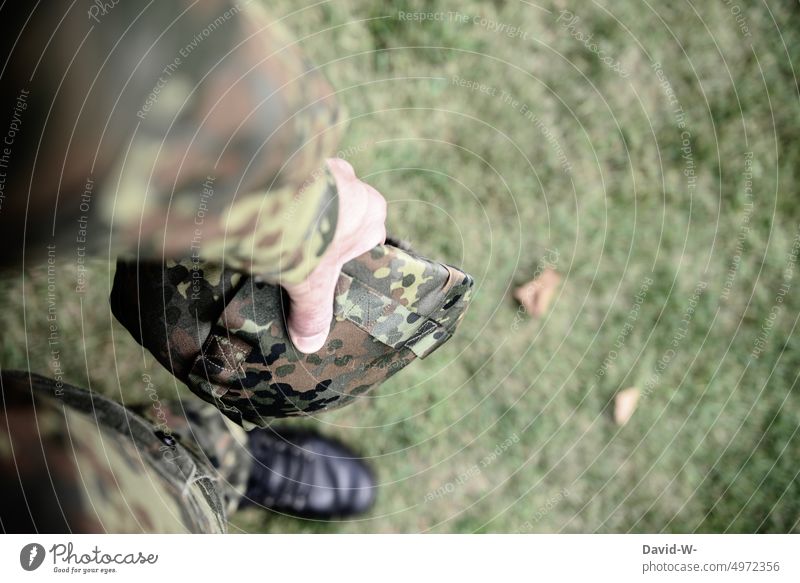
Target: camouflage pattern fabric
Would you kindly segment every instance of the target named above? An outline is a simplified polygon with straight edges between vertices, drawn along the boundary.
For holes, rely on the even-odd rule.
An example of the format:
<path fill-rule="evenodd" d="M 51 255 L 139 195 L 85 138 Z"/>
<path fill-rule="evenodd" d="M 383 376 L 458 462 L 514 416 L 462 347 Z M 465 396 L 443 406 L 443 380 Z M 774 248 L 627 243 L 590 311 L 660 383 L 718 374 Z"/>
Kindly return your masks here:
<path fill-rule="evenodd" d="M 303 56 L 281 25 L 268 19 L 257 2 L 208 0 L 198 3 L 163 1 L 143 5 L 127 2 L 53 5 L 12 3 L 5 7 L 0 47 L 6 59 L 0 89 L 0 124 L 15 131 L 3 152 L 0 198 L 0 268 L 14 269 L 46 259 L 48 246 L 65 250 L 57 257 L 78 262 L 90 255 L 124 256 L 160 261 L 173 257 L 222 263 L 268 281 L 301 282 L 316 265 L 332 239 L 338 215 L 338 194 L 323 160 L 335 152 L 345 119 L 325 78 Z M 26 531 L 204 532 L 225 530 L 225 513 L 235 506 L 249 470 L 236 428 L 215 409 L 201 402 L 160 410 L 172 432 L 112 402 L 70 386 L 58 397 L 51 381 L 28 373 L 2 373 L 5 416 L 0 433 L 3 511 L 22 514 L 3 518 L 3 528 L 22 523 Z M 151 406 L 141 412 L 151 417 Z"/>
<path fill-rule="evenodd" d="M 304 57 L 280 23 L 269 21 L 259 3 L 206 0 L 199 3 L 164 1 L 144 5 L 122 2 L 105 7 L 51 6 L 47 11 L 21 2 L 4 9 L 4 34 L 0 36 L 9 59 L 3 75 L 0 124 L 19 128 L 3 160 L 4 197 L 0 195 L 0 267 L 45 259 L 48 243 L 67 250 L 72 258 L 100 254 L 116 259 L 121 253 L 141 259 L 200 258 L 264 277 L 267 281 L 303 282 L 330 243 L 337 222 L 338 200 L 335 184 L 323 161 L 334 153 L 344 128 L 344 115 L 327 80 Z"/>
<path fill-rule="evenodd" d="M 251 465 L 246 449 L 234 443 L 241 428 L 230 429 L 217 410 L 210 406 L 194 404 L 192 410 L 182 414 L 179 404 L 164 405 L 155 424 L 106 398 L 69 385 L 57 388 L 54 381 L 31 373 L 7 371 L 0 376 L 4 408 L 0 417 L 0 471 L 5 478 L 0 482 L 0 523 L 5 532 L 110 532 L 114 533 L 207 532 L 226 532 L 228 513 L 236 507 Z M 142 406 L 143 411 L 155 412 L 154 406 Z"/>
<path fill-rule="evenodd" d="M 383 246 L 349 264 L 337 288 L 335 320 L 327 346 L 315 355 L 296 354 L 287 338 L 278 283 L 299 283 L 312 271 L 332 240 L 339 210 L 336 186 L 323 161 L 335 152 L 346 118 L 322 74 L 305 60 L 289 35 L 253 2 L 206 0 L 200 2 L 96 3 L 86 7 L 11 3 L 4 12 L 3 55 L 8 55 L 0 88 L 0 125 L 16 128 L 14 141 L 4 152 L 0 223 L 0 267 L 8 269 L 45 259 L 48 245 L 66 249 L 59 257 L 81 260 L 88 255 L 125 256 L 133 262 L 120 264 L 112 304 L 129 331 L 199 395 L 239 424 L 264 424 L 269 416 L 288 416 L 340 406 L 417 358 L 425 356 L 449 338 L 468 301 L 472 280 L 458 270 Z M 249 467 L 236 433 L 214 408 L 188 414 L 186 403 L 167 416 L 170 432 L 112 401 L 71 386 L 57 395 L 52 381 L 29 373 L 2 373 L 4 402 L 0 442 L 3 526 L 23 523 L 22 530 L 92 532 L 224 532 L 226 512 L 235 506 Z M 135 289 L 147 301 L 131 301 Z"/>
<path fill-rule="evenodd" d="M 243 428 L 235 424 L 222 414 L 217 408 L 191 397 L 185 400 L 159 400 L 127 406 L 128 410 L 138 415 L 150 424 L 158 437 L 163 440 L 177 442 L 192 454 L 194 458 L 203 460 L 214 469 L 214 484 L 226 515 L 230 515 L 238 508 L 250 477 L 253 458 L 247 446 L 247 435 Z M 166 458 L 175 457 L 165 454 Z"/>
<path fill-rule="evenodd" d="M 453 267 L 434 262 L 392 245 L 381 245 L 346 264 L 337 285 L 334 303 L 334 319 L 325 346 L 315 354 L 302 354 L 294 348 L 287 334 L 284 311 L 285 303 L 281 288 L 207 263 L 180 262 L 161 265 L 119 262 L 111 300 L 114 315 L 159 361 L 203 399 L 219 407 L 231 419 L 247 427 L 267 425 L 272 418 L 301 415 L 341 407 L 402 369 L 417 357 L 424 358 L 450 338 L 469 304 L 473 282 L 470 276 Z"/>

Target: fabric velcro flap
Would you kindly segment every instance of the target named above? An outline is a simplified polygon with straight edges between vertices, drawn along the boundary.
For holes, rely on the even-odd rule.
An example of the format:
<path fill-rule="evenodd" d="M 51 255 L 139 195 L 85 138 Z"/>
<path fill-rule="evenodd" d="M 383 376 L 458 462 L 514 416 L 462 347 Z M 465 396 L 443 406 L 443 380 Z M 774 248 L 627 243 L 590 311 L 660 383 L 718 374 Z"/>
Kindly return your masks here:
<path fill-rule="evenodd" d="M 390 297 L 376 291 L 367 285 L 342 272 L 337 284 L 334 311 L 336 318 L 349 320 L 378 340 L 397 349 L 405 347 L 411 349 L 419 358 L 424 358 L 437 346 L 449 337 L 449 332 L 437 322 L 407 308 Z"/>

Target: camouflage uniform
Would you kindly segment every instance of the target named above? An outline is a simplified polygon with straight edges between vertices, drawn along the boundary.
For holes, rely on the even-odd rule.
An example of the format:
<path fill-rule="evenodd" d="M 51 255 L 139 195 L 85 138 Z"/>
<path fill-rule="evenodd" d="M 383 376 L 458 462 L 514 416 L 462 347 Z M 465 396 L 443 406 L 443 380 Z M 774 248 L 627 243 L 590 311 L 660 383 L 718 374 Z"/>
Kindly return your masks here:
<path fill-rule="evenodd" d="M 254 1 L 243 5 L 224 0 L 208 0 L 190 6 L 174 1 L 153 3 L 144 10 L 134 3 L 120 2 L 100 13 L 46 11 L 27 23 L 24 12 L 17 17 L 21 36 L 3 76 L 3 111 L 18 113 L 19 134 L 11 146 L 0 209 L 0 240 L 5 251 L 0 261 L 18 267 L 23 249 L 28 263 L 45 257 L 47 243 L 83 247 L 84 253 L 149 259 L 202 258 L 276 282 L 297 283 L 306 278 L 330 243 L 336 224 L 338 209 L 336 186 L 323 161 L 333 153 L 343 129 L 343 118 L 328 82 L 301 55 L 278 23 L 270 23 Z"/>
<path fill-rule="evenodd" d="M 419 357 L 425 357 L 451 336 L 469 300 L 473 280 L 463 272 L 386 244 L 345 265 L 336 290 L 333 328 L 324 349 L 308 356 L 293 350 L 285 328 L 281 283 L 300 283 L 312 271 L 332 240 L 339 211 L 335 182 L 323 162 L 336 149 L 343 119 L 327 83 L 294 49 L 288 36 L 254 6 L 215 0 L 186 6 L 177 2 L 152 3 L 141 15 L 133 3 L 92 3 L 86 19 L 50 14 L 34 19 L 9 65 L 11 81 L 2 94 L 7 102 L 20 102 L 14 84 L 25 90 L 24 142 L 14 146 L 13 170 L 5 180 L 7 191 L 29 195 L 0 198 L 0 241 L 29 260 L 43 254 L 47 244 L 77 245 L 80 252 L 121 256 L 111 300 L 115 315 L 160 362 L 208 403 L 147 406 L 137 412 L 73 386 L 57 391 L 52 381 L 27 373 L 2 374 L 7 420 L 0 443 L 2 473 L 21 477 L 6 498 L 29 510 L 33 530 L 224 532 L 227 514 L 238 505 L 251 463 L 241 426 L 266 425 L 270 418 L 311 413 L 345 404 Z M 42 455 L 23 461 L 18 452 L 39 440 Z M 43 484 L 40 504 L 27 504 L 30 484 Z M 19 264 L 20 256 L 5 254 L 6 264 Z"/>
<path fill-rule="evenodd" d="M 141 415 L 97 394 L 68 385 L 57 387 L 54 381 L 31 373 L 8 371 L 0 376 L 4 401 L 4 414 L 0 418 L 0 515 L 0 523 L 6 532 L 106 532 L 110 533 L 163 532 L 225 532 L 227 514 L 235 508 L 244 489 L 252 461 L 238 432 L 228 430 L 227 423 L 215 408 L 198 402 L 161 403 L 139 407 Z"/>
<path fill-rule="evenodd" d="M 336 186 L 323 160 L 334 152 L 343 128 L 341 113 L 326 79 L 305 60 L 281 25 L 269 21 L 256 3 L 208 0 L 201 3 L 156 2 L 143 9 L 134 3 L 93 3 L 82 9 L 39 9 L 18 3 L 4 11 L 3 55 L 10 55 L 3 78 L 1 127 L 14 127 L 13 141 L 0 151 L 0 241 L 0 268 L 13 269 L 45 259 L 47 245 L 73 246 L 80 255 L 126 256 L 159 262 L 182 257 L 257 275 L 261 281 L 303 282 L 328 247 L 336 225 L 338 209 Z M 3 488 L 2 527 L 44 531 L 173 532 L 222 532 L 229 512 L 237 505 L 251 462 L 242 444 L 244 432 L 203 402 L 162 405 L 169 430 L 114 402 L 75 387 L 55 388 L 55 382 L 32 374 L 3 372 L 4 413 L 0 449 Z"/>

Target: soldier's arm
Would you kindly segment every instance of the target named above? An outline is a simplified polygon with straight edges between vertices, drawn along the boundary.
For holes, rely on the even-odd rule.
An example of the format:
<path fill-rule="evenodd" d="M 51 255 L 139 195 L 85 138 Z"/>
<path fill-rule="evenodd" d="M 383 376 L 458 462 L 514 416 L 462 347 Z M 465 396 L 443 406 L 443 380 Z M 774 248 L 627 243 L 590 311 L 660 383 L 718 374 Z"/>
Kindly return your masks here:
<path fill-rule="evenodd" d="M 271 22 L 252 4 L 207 10 L 206 24 L 195 14 L 196 27 L 183 34 L 185 42 L 166 66 L 136 114 L 136 123 L 129 146 L 109 175 L 99 211 L 102 222 L 110 226 L 112 248 L 120 253 L 136 253 L 139 258 L 195 257 L 220 262 L 275 282 L 294 284 L 304 281 L 318 264 L 333 239 L 340 209 L 337 185 L 324 159 L 333 153 L 343 129 L 343 119 L 332 89 L 320 73 L 305 60 L 280 24 Z"/>
<path fill-rule="evenodd" d="M 3 72 L 1 122 L 15 134 L 0 152 L 0 242 L 8 251 L 0 261 L 12 265 L 47 257 L 46 245 L 57 245 L 57 257 L 98 254 L 112 258 L 121 254 L 146 259 L 198 257 L 227 264 L 273 281 L 300 283 L 312 272 L 332 240 L 339 209 L 337 188 L 324 159 L 333 153 L 343 129 L 343 117 L 332 90 L 319 71 L 304 59 L 290 34 L 262 13 L 257 2 L 238 4 L 230 0 L 208 0 L 190 5 L 175 1 L 151 3 L 145 7 L 126 2 L 40 8 L 20 4 L 4 8 L 3 54 L 9 57 Z"/>
<path fill-rule="evenodd" d="M 332 90 L 319 71 L 307 62 L 279 23 L 269 21 L 254 2 L 242 5 L 226 0 L 207 0 L 202 3 L 158 2 L 143 8 L 132 3 L 92 3 L 87 12 L 67 7 L 47 11 L 14 7 L 6 22 L 16 34 L 4 35 L 4 52 L 12 56 L 3 78 L 3 111 L 17 113 L 19 102 L 23 136 L 13 147 L 11 170 L 2 173 L 4 193 L 14 193 L 0 201 L 0 243 L 10 251 L 0 261 L 13 265 L 43 257 L 47 245 L 56 245 L 58 258 L 97 254 L 159 260 L 184 259 L 222 263 L 287 287 L 293 303 L 289 326 L 301 349 L 317 346 L 329 322 L 335 278 L 343 261 L 381 241 L 384 209 L 380 196 L 356 180 L 351 171 L 334 176 L 324 159 L 333 153 L 343 129 L 343 118 Z"/>
<path fill-rule="evenodd" d="M 163 124 L 177 117 L 167 104 L 165 118 L 154 125 L 156 138 L 145 151 L 153 151 L 160 196 L 151 201 L 131 193 L 147 193 L 141 169 L 121 167 L 120 176 L 139 183 L 122 193 L 132 212 L 112 213 L 111 220 L 119 216 L 121 250 L 137 244 L 140 256 L 195 257 L 216 261 L 284 286 L 290 298 L 288 330 L 297 349 L 314 353 L 322 347 L 331 325 L 335 285 L 343 264 L 385 240 L 386 203 L 379 192 L 357 179 L 351 166 L 340 160 L 326 161 L 338 142 L 344 124 L 332 90 L 320 73 L 307 64 L 279 27 L 254 10 L 244 15 L 229 52 L 216 51 L 220 70 L 212 62 L 196 86 L 200 88 L 185 129 L 164 141 L 166 157 L 155 148 Z M 140 224 L 131 224 L 130 217 L 142 217 Z M 158 116 L 158 103 L 148 115 Z M 175 167 L 176 158 L 187 168 Z"/>

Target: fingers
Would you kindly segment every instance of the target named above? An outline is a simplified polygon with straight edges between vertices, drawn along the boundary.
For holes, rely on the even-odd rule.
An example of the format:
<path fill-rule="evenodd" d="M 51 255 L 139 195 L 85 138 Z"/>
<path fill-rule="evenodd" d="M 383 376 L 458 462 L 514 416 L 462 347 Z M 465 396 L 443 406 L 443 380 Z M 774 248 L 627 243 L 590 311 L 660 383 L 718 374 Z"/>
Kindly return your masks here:
<path fill-rule="evenodd" d="M 336 158 L 327 161 L 336 182 L 339 199 L 339 216 L 333 240 L 320 262 L 305 281 L 296 285 L 285 286 L 290 298 L 290 312 L 288 322 L 289 335 L 295 347 L 303 353 L 315 353 L 324 346 L 332 322 L 335 287 L 343 265 L 385 241 L 386 235 L 385 225 L 387 206 L 385 199 L 377 190 L 357 178 L 351 165 L 343 160 Z"/>
<path fill-rule="evenodd" d="M 338 184 L 341 179 L 356 179 L 355 171 L 351 164 L 344 160 L 338 157 L 336 158 L 328 158 L 326 161 Z"/>
<path fill-rule="evenodd" d="M 291 341 L 300 352 L 307 354 L 319 351 L 325 344 L 333 316 L 335 288 L 343 265 L 348 261 L 366 252 L 385 241 L 386 235 L 385 225 L 382 220 L 366 226 L 359 234 L 358 240 L 347 248 L 347 252 L 329 253 L 305 281 L 299 284 L 285 286 L 290 299 L 290 311 L 288 321 L 288 330 Z M 385 202 L 383 206 L 385 212 Z"/>
<path fill-rule="evenodd" d="M 372 187 L 360 181 L 356 181 L 350 188 L 350 192 L 359 191 L 355 194 L 350 194 L 345 202 L 340 204 L 340 218 L 337 228 L 342 235 L 334 238 L 329 253 L 331 257 L 335 257 L 340 267 L 345 263 L 384 242 L 386 237 L 386 223 L 387 204 L 382 195 Z"/>
<path fill-rule="evenodd" d="M 333 316 L 333 300 L 336 283 L 340 270 L 327 266 L 315 269 L 306 281 L 298 285 L 286 287 L 290 298 L 290 310 L 288 322 L 288 330 L 291 341 L 299 351 L 308 354 L 319 351 L 325 344 Z"/>

